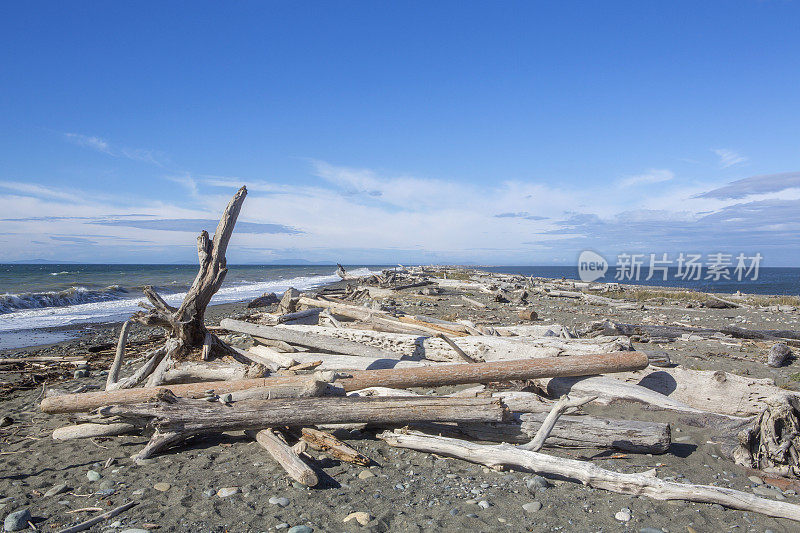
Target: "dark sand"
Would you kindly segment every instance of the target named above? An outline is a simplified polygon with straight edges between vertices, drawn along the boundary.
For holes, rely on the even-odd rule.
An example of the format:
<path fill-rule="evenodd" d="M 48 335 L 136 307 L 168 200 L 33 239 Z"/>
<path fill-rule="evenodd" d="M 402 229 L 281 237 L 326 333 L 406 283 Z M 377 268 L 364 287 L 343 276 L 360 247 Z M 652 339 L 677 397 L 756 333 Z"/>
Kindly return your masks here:
<path fill-rule="evenodd" d="M 69 514 L 71 510 L 89 507 L 111 508 L 132 500 L 140 502 L 132 509 L 95 527 L 91 531 L 137 528 L 153 531 L 240 532 L 274 531 L 305 524 L 317 531 L 565 531 L 637 531 L 648 526 L 670 532 L 779 532 L 800 531 L 800 524 L 705 504 L 665 502 L 610 493 L 559 480 L 551 480 L 553 486 L 531 493 L 526 487 L 527 472 L 498 473 L 464 461 L 390 448 L 368 430 L 338 435 L 378 463 L 369 469 L 342 463 L 313 452 L 322 473 L 320 486 L 312 489 L 293 484 L 262 448 L 240 434 L 201 439 L 137 465 L 130 458 L 148 439 L 137 436 L 55 443 L 49 436 L 54 428 L 70 423 L 67 416 L 46 416 L 37 409 L 42 387 L 2 394 L 0 416 L 12 416 L 14 424 L 0 431 L 0 518 L 19 508 L 29 507 L 38 531 L 54 531 L 97 514 L 96 510 Z M 629 454 L 618 458 L 607 458 L 614 453 L 591 450 L 544 450 L 549 453 L 569 457 L 596 457 L 602 467 L 625 472 L 640 472 L 657 466 L 659 478 L 718 485 L 751 492 L 755 486 L 743 469 L 726 460 L 704 432 L 681 423 L 679 416 L 629 406 L 587 410 L 612 416 L 672 422 L 674 444 L 669 454 L 655 456 Z M 733 325 L 754 329 L 798 329 L 798 312 L 777 312 L 764 309 L 690 309 L 675 307 L 628 311 L 592 306 L 573 300 L 532 296 L 530 305 L 539 312 L 540 323 L 578 326 L 606 317 L 621 322 L 667 324 L 678 321 L 709 327 Z M 637 349 L 666 351 L 674 362 L 698 369 L 719 369 L 755 377 L 770 377 L 786 388 L 797 388 L 790 375 L 800 371 L 797 361 L 777 370 L 764 365 L 766 351 L 747 342 L 730 345 L 709 341 L 636 344 Z M 475 311 L 456 296 L 426 298 L 412 295 L 413 289 L 394 299 L 408 313 L 467 318 L 486 325 L 518 323 L 515 305 L 490 303 L 486 294 L 472 296 L 489 304 L 489 310 Z M 0 353 L 3 358 L 17 354 L 88 355 L 88 347 L 115 341 L 116 333 L 110 326 L 95 326 L 80 338 L 59 344 Z M 107 351 L 91 361 L 91 377 L 50 384 L 69 391 L 85 385 L 103 387 L 112 352 Z M 210 307 L 207 318 L 210 324 L 245 311 L 243 303 Z M 350 512 L 365 511 L 374 518 L 364 527 L 342 521 Z M 147 339 L 154 332 L 136 327 L 129 338 L 134 341 Z M 44 497 L 43 493 L 62 482 L 70 488 L 62 494 Z M 239 493 L 222 499 L 215 494 L 222 487 L 239 487 Z M 632 519 L 624 524 L 613 517 L 623 508 L 631 509 Z M 543 504 L 540 511 L 527 513 L 522 506 L 535 500 Z M 24 376 L 3 372 L 0 381 L 14 383 Z M 800 504 L 796 494 L 775 492 L 776 497 Z M 288 497 L 288 507 L 270 504 L 270 497 Z M 89 469 L 101 473 L 99 482 L 87 479 Z M 165 493 L 153 489 L 161 481 L 171 485 Z M 358 476 L 366 469 L 375 475 L 364 479 Z M 115 458 L 114 464 L 104 469 L 107 459 Z M 482 500 L 490 503 L 486 509 L 476 504 Z"/>

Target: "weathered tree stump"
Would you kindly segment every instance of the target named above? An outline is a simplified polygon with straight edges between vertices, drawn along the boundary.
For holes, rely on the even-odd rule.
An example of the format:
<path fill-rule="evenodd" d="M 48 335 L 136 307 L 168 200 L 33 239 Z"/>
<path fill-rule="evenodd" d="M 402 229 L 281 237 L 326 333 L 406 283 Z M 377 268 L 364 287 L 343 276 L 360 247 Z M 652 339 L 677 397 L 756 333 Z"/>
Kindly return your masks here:
<path fill-rule="evenodd" d="M 246 187 L 241 187 L 229 203 L 222 215 L 212 239 L 204 229 L 197 239 L 198 258 L 200 267 L 197 276 L 179 308 L 171 306 L 151 287 L 145 287 L 143 292 L 150 304 L 141 304 L 146 310 L 134 314 L 131 320 L 144 325 L 161 327 L 167 330 L 168 338 L 164 345 L 146 354 L 144 364 L 130 377 L 118 379 L 118 370 L 124 357 L 124 337 L 127 333 L 127 327 L 123 328 L 113 368 L 117 370 L 109 375 L 107 391 L 134 387 L 147 380 L 147 386 L 156 386 L 162 383 L 166 374 L 178 361 L 190 358 L 196 350 L 204 361 L 228 355 L 239 361 L 248 364 L 248 360 L 227 345 L 207 329 L 204 322 L 205 310 L 225 279 L 227 268 L 225 253 L 247 192 Z"/>

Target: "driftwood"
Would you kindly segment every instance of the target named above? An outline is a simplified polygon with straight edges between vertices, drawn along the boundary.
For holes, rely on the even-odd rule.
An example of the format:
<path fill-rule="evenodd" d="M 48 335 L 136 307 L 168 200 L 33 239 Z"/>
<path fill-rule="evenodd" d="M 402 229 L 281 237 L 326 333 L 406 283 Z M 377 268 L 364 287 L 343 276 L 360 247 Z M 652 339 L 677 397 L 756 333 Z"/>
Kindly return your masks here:
<path fill-rule="evenodd" d="M 75 533 L 89 529 L 93 526 L 120 514 L 137 505 L 137 502 L 129 502 L 76 525 L 59 530 L 57 533 Z"/>
<path fill-rule="evenodd" d="M 288 368 L 296 364 L 298 361 L 291 356 L 273 349 L 267 346 L 259 345 L 253 345 L 248 351 L 253 354 L 261 357 L 274 364 L 278 368 Z"/>
<path fill-rule="evenodd" d="M 280 434 L 271 429 L 265 429 L 255 432 L 247 432 L 248 436 L 253 438 L 264 448 L 268 451 L 275 461 L 279 463 L 291 478 L 300 483 L 307 486 L 312 487 L 318 485 L 318 477 L 312 468 L 303 461 L 293 448 L 287 444 Z"/>
<path fill-rule="evenodd" d="M 766 399 L 776 395 L 787 394 L 786 390 L 777 387 L 772 379 L 758 379 L 720 371 L 710 371 L 693 370 L 680 366 L 670 368 L 646 369 L 634 372 L 614 374 L 611 378 L 637 384 L 699 409 L 726 415 L 743 417 L 761 414 Z"/>
<path fill-rule="evenodd" d="M 320 350 L 349 355 L 385 358 L 400 358 L 397 354 L 344 339 L 334 338 L 316 334 L 316 332 L 298 331 L 287 326 L 279 327 L 264 326 L 231 319 L 223 319 L 220 325 L 228 330 L 274 340 L 279 340 L 293 344 L 297 344 Z"/>
<path fill-rule="evenodd" d="M 263 365 L 255 364 L 247 366 L 237 363 L 188 361 L 177 364 L 171 369 L 165 371 L 161 383 L 166 384 L 203 382 L 225 380 L 237 380 L 264 377 L 269 373 Z"/>
<path fill-rule="evenodd" d="M 540 357 L 551 357 L 621 351 L 631 349 L 630 340 L 624 337 L 607 337 L 591 339 L 564 339 L 553 336 L 531 337 L 499 337 L 482 335 L 453 337 L 452 341 L 471 358 L 481 361 L 513 360 Z M 441 361 L 457 360 L 458 356 L 445 341 L 433 335 L 427 336 L 380 332 L 347 328 L 340 329 L 317 326 L 281 326 L 275 329 L 306 333 L 348 341 L 381 349 L 398 358 L 402 356 L 415 359 L 427 359 Z"/>
<path fill-rule="evenodd" d="M 200 350 L 202 359 L 206 360 L 212 357 L 231 356 L 238 360 L 240 356 L 207 329 L 204 322 L 205 311 L 212 297 L 219 289 L 227 273 L 225 253 L 241 208 L 247 193 L 246 187 L 242 187 L 234 196 L 223 213 L 212 240 L 206 231 L 202 231 L 197 240 L 197 246 L 200 269 L 193 283 L 179 308 L 172 307 L 151 287 L 146 287 L 143 292 L 149 303 L 143 305 L 147 310 L 133 315 L 132 320 L 145 325 L 165 328 L 168 332 L 168 339 L 164 346 L 157 348 L 146 355 L 146 362 L 129 378 L 117 380 L 120 365 L 124 357 L 124 347 L 127 328 L 123 326 L 117 352 L 107 384 L 107 390 L 130 388 L 140 384 L 146 380 L 151 387 L 160 384 L 165 374 L 179 359 L 195 350 Z"/>
<path fill-rule="evenodd" d="M 667 452 L 671 444 L 671 433 L 669 424 L 600 418 L 587 415 L 575 416 L 566 415 L 559 418 L 544 446 L 549 447 L 588 448 L 611 448 L 629 452 L 658 454 Z M 481 441 L 502 442 L 517 444 L 528 443 L 534 438 L 546 417 L 546 413 L 513 414 L 511 422 L 463 424 L 452 425 L 428 423 L 424 424 L 416 423 L 410 426 L 427 433 L 458 438 L 467 437 Z"/>
<path fill-rule="evenodd" d="M 508 444 L 484 445 L 451 438 L 431 436 L 422 433 L 394 431 L 381 433 L 377 436 L 391 445 L 441 455 L 452 456 L 498 469 L 509 467 L 521 468 L 545 475 L 574 480 L 590 487 L 602 489 L 617 493 L 644 496 L 658 500 L 682 500 L 717 504 L 736 509 L 760 513 L 769 516 L 800 521 L 800 506 L 794 504 L 762 498 L 748 493 L 726 488 L 708 485 L 684 484 L 660 480 L 651 472 L 628 474 L 610 471 L 587 462 L 552 456 L 538 452 L 523 450 Z"/>
<path fill-rule="evenodd" d="M 82 423 L 58 428 L 53 431 L 52 438 L 55 440 L 68 440 L 99 437 L 105 437 L 122 435 L 137 432 L 140 428 L 135 425 L 127 423 L 110 423 L 106 424 L 92 423 Z"/>
<path fill-rule="evenodd" d="M 553 405 L 552 409 L 543 420 L 533 439 L 528 443 L 519 448 L 530 451 L 539 451 L 543 446 L 545 441 L 550 435 L 554 428 L 556 423 L 563 413 L 571 408 L 576 408 L 594 400 L 597 397 L 583 397 L 575 399 L 571 398 L 567 395 L 564 395 Z"/>
<path fill-rule="evenodd" d="M 648 365 L 647 355 L 639 352 L 616 352 L 602 354 L 484 363 L 444 365 L 402 369 L 353 371 L 350 377 L 336 380 L 347 392 L 379 385 L 397 388 L 416 387 L 433 387 L 447 385 L 533 379 L 547 377 L 590 375 L 613 372 L 621 372 L 644 368 Z M 88 411 L 106 405 L 142 402 L 154 399 L 163 388 L 147 388 L 126 390 L 57 395 L 44 398 L 40 408 L 47 413 L 59 413 Z M 296 383 L 307 378 L 303 376 L 275 376 L 270 378 L 177 385 L 169 387 L 178 396 L 202 395 L 206 390 L 211 389 L 220 394 L 258 387 L 266 387 Z"/>
<path fill-rule="evenodd" d="M 339 440 L 334 436 L 326 432 L 311 428 L 306 427 L 301 430 L 301 439 L 309 444 L 312 448 L 323 451 L 330 456 L 339 460 L 364 466 L 371 464 L 371 460 L 353 448 Z"/>
<path fill-rule="evenodd" d="M 734 452 L 733 457 L 738 464 L 781 476 L 800 477 L 800 398 L 784 394 L 765 399 L 765 409 L 755 420 L 751 426 L 739 434 L 739 446 Z"/>

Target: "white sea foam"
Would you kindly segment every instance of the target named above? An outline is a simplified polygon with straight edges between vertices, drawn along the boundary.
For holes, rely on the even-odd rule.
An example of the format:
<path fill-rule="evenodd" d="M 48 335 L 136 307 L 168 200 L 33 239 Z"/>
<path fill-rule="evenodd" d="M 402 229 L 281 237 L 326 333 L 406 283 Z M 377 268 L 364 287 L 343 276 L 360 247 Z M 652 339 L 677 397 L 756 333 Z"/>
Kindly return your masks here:
<path fill-rule="evenodd" d="M 91 323 L 99 323 L 125 320 L 135 311 L 139 309 L 138 302 L 143 301 L 142 297 L 84 303 L 55 307 L 24 309 L 0 315 L 0 332 L 6 332 Z M 216 304 L 252 299 L 266 292 L 281 292 L 292 286 L 301 290 L 340 280 L 336 274 L 321 276 L 304 276 L 287 279 L 271 280 L 260 282 L 224 286 L 215 295 L 211 303 Z M 168 304 L 178 306 L 185 296 L 185 293 L 162 295 Z M 363 268 L 352 271 L 353 275 L 366 275 L 371 273 L 370 269 Z"/>

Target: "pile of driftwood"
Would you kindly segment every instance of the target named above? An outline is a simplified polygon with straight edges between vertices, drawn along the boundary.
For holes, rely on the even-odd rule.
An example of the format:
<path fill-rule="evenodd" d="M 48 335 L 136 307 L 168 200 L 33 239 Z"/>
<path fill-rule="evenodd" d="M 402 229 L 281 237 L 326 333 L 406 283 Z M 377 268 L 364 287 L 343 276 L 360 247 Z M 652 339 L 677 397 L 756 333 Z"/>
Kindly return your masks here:
<path fill-rule="evenodd" d="M 631 453 L 666 453 L 672 444 L 669 424 L 594 417 L 580 412 L 586 403 L 637 402 L 647 408 L 676 411 L 728 441 L 730 453 L 741 464 L 775 474 L 797 476 L 800 433 L 797 400 L 768 382 L 717 372 L 651 366 L 647 355 L 633 350 L 623 333 L 579 338 L 571 331 L 558 325 L 482 326 L 474 323 L 399 313 L 389 302 L 407 289 L 424 298 L 447 291 L 488 294 L 498 302 L 525 302 L 532 280 L 514 276 L 448 280 L 448 271 L 417 268 L 391 270 L 363 278 L 352 277 L 340 266 L 344 287 L 303 294 L 290 288 L 281 298 L 265 296 L 258 305 L 275 305 L 275 312 L 252 311 L 245 320 L 224 319 L 216 329 L 205 326 L 204 311 L 226 275 L 225 251 L 247 191 L 243 187 L 228 205 L 212 240 L 205 231 L 197 238 L 200 271 L 180 308 L 170 307 L 152 288 L 144 291 L 150 305 L 131 320 L 168 330 L 167 341 L 146 354 L 139 369 L 121 378 L 129 322 L 123 325 L 105 391 L 74 394 L 49 393 L 40 404 L 43 412 L 71 414 L 74 424 L 55 430 L 53 437 L 58 440 L 148 432 L 152 438 L 135 458 L 143 459 L 194 437 L 241 430 L 261 444 L 294 480 L 312 487 L 319 482 L 307 447 L 321 450 L 339 460 L 368 466 L 371 460 L 328 432 L 335 425 L 366 425 L 384 431 L 377 436 L 390 445 L 456 457 L 495 468 L 519 468 L 619 493 L 711 503 L 800 521 L 800 506 L 716 486 L 675 483 L 659 480 L 653 471 L 634 474 L 616 473 L 593 464 L 541 453 L 544 446 L 611 448 Z M 408 389 L 469 384 L 474 386 L 446 395 L 422 394 Z M 231 346 L 222 333 L 248 336 L 249 345 Z M 462 293 L 468 305 L 486 305 Z M 741 433 L 741 442 L 729 437 Z"/>

